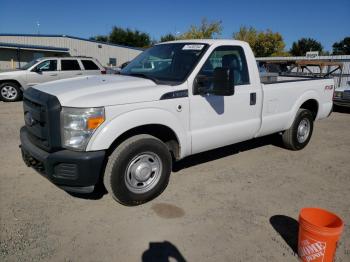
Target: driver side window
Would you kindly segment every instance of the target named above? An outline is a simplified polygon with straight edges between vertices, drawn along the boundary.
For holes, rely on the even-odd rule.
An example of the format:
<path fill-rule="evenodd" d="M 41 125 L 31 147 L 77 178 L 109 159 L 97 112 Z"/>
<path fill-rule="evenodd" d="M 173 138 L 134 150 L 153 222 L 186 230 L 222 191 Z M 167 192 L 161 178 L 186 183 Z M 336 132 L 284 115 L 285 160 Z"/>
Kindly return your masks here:
<path fill-rule="evenodd" d="M 204 81 L 200 84 L 209 89 L 212 85 L 214 69 L 218 68 L 225 68 L 229 70 L 233 77 L 234 85 L 244 85 L 249 84 L 249 75 L 245 55 L 242 47 L 238 46 L 220 46 L 213 51 L 207 60 L 198 74 Z"/>
<path fill-rule="evenodd" d="M 43 62 L 36 66 L 37 71 L 43 72 L 48 71 L 57 71 L 57 60 L 47 60 Z"/>

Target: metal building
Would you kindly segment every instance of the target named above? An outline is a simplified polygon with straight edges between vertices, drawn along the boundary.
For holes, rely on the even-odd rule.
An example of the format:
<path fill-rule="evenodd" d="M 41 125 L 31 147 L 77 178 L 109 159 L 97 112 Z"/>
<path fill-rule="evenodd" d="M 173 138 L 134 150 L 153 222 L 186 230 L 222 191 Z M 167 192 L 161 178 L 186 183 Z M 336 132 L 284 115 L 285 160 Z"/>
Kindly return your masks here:
<path fill-rule="evenodd" d="M 90 56 L 95 58 L 104 66 L 118 66 L 123 63 L 131 60 L 143 51 L 143 49 L 95 41 L 82 38 L 64 35 L 44 35 L 22 34 L 0 34 L 0 70 L 7 70 L 17 68 L 36 58 L 48 56 Z"/>

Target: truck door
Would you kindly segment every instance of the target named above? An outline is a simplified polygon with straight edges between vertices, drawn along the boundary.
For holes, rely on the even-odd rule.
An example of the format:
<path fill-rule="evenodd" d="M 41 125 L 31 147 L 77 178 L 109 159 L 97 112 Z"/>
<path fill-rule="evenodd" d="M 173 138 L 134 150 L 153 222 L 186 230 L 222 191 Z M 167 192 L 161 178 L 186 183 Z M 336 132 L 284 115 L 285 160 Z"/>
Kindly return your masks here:
<path fill-rule="evenodd" d="M 49 59 L 51 60 L 46 60 L 40 63 L 30 71 L 28 72 L 26 77 L 28 85 L 28 86 L 32 86 L 37 84 L 46 82 L 51 81 L 58 80 L 57 63 L 57 59 Z"/>
<path fill-rule="evenodd" d="M 235 93 L 231 96 L 219 96 L 211 94 L 201 95 L 194 95 L 190 91 L 190 121 L 192 141 L 192 153 L 196 153 L 246 140 L 253 138 L 260 126 L 261 120 L 260 114 L 262 101 L 261 86 L 256 84 L 251 84 L 257 81 L 250 81 L 250 76 L 244 51 L 241 46 L 221 46 L 214 49 L 197 75 L 196 79 L 200 79 L 204 89 L 212 87 L 213 75 L 214 69 L 218 67 L 229 69 L 232 74 L 235 87 Z"/>

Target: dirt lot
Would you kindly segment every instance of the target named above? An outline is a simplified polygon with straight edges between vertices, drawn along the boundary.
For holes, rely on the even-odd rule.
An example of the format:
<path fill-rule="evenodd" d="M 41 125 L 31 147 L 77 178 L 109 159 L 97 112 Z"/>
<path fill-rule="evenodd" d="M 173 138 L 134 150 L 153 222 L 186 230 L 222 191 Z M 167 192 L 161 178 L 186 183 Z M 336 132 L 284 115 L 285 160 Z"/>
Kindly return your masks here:
<path fill-rule="evenodd" d="M 185 160 L 176 165 L 167 189 L 160 197 L 149 203 L 136 207 L 125 207 L 115 202 L 107 195 L 102 193 L 91 195 L 85 199 L 70 195 L 56 187 L 22 163 L 18 146 L 19 142 L 18 131 L 23 122 L 21 103 L 0 103 L 0 169 L 1 261 L 166 261 L 167 256 L 177 261 L 298 261 L 294 253 L 297 229 L 296 221 L 300 207 L 317 206 L 332 210 L 345 219 L 347 226 L 337 253 L 337 261 L 350 261 L 350 113 L 333 113 L 329 119 L 317 122 L 310 144 L 303 151 L 291 152 L 272 144 L 273 140 L 269 138 L 260 139 L 195 156 Z"/>

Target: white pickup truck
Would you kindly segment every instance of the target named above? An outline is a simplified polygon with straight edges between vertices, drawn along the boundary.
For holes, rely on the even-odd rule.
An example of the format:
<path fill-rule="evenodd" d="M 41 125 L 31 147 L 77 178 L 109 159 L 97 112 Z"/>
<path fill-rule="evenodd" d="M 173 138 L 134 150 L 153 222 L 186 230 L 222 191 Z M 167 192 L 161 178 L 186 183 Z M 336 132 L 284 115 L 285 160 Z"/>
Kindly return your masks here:
<path fill-rule="evenodd" d="M 96 59 L 89 57 L 44 57 L 35 59 L 28 63 L 19 70 L 3 72 L 0 73 L 0 101 L 9 102 L 19 101 L 22 97 L 22 92 L 28 88 L 37 84 L 62 79 L 72 78 L 77 76 L 105 74 L 107 72 L 104 68 Z"/>
<path fill-rule="evenodd" d="M 163 43 L 146 50 L 122 70 L 120 75 L 85 76 L 73 79 L 56 81 L 35 86 L 25 91 L 23 101 L 25 125 L 20 132 L 22 156 L 26 164 L 33 167 L 55 184 L 67 191 L 86 193 L 92 192 L 98 183 L 102 182 L 114 199 L 125 205 L 137 205 L 153 199 L 163 191 L 167 185 L 172 168 L 172 162 L 197 153 L 274 133 L 279 133 L 286 148 L 299 151 L 308 144 L 312 134 L 314 121 L 328 117 L 332 110 L 332 98 L 334 90 L 333 79 L 290 78 L 284 77 L 272 82 L 261 83 L 254 55 L 247 43 L 233 40 L 190 40 Z"/>

